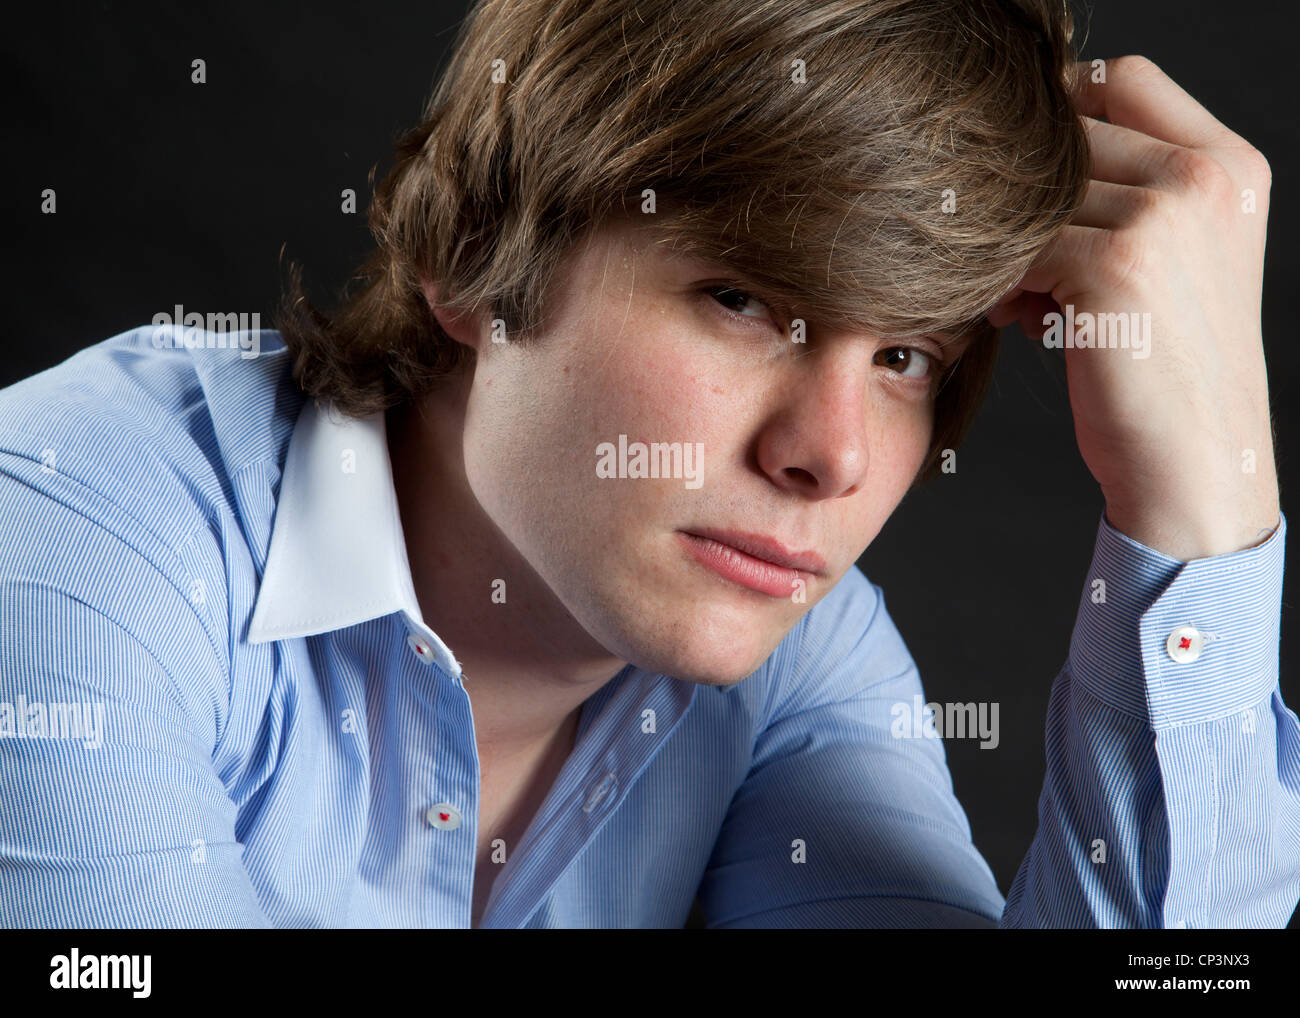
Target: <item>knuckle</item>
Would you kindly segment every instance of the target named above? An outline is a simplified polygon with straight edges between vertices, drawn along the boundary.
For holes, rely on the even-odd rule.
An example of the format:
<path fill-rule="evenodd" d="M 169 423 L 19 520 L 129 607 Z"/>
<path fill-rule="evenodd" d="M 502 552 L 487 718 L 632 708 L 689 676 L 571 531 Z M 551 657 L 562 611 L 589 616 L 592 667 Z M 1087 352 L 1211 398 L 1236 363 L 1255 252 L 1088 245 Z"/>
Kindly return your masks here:
<path fill-rule="evenodd" d="M 1223 165 L 1213 158 L 1197 150 L 1176 147 L 1164 159 L 1164 169 L 1177 183 L 1189 189 L 1219 198 L 1230 197 L 1234 192 L 1234 184 L 1230 175 Z"/>
<path fill-rule="evenodd" d="M 1128 54 L 1120 57 L 1111 62 L 1113 70 L 1117 73 L 1133 76 L 1153 75 L 1163 73 L 1156 63 L 1148 57 L 1137 54 Z"/>
<path fill-rule="evenodd" d="M 1100 261 L 1102 280 L 1107 286 L 1119 289 L 1145 276 L 1149 272 L 1152 253 L 1151 245 L 1140 232 L 1125 229 L 1111 232 L 1108 237 L 1104 256 Z"/>
<path fill-rule="evenodd" d="M 1258 149 L 1251 147 L 1248 153 L 1248 159 L 1252 172 L 1258 180 L 1262 181 L 1262 186 L 1266 189 L 1270 187 L 1272 179 L 1271 167 L 1266 157 Z"/>
<path fill-rule="evenodd" d="M 1173 218 L 1175 202 L 1169 192 L 1149 187 L 1136 188 L 1133 200 L 1137 219 L 1142 221 L 1149 220 L 1165 221 Z"/>

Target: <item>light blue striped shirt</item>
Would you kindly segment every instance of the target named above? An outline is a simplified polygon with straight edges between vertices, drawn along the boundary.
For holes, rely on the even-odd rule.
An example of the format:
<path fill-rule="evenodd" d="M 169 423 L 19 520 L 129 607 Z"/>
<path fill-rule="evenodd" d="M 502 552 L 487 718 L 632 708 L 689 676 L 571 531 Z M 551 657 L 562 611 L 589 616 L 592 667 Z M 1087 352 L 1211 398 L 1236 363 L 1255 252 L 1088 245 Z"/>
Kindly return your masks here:
<path fill-rule="evenodd" d="M 0 922 L 5 927 L 467 927 L 470 923 L 479 794 L 474 726 L 459 662 L 417 608 L 393 489 L 382 416 L 351 422 L 317 410 L 293 385 L 279 335 L 262 330 L 258 357 L 218 347 L 173 348 L 145 326 L 89 347 L 59 366 L 0 391 Z M 484 913 L 483 927 L 681 927 L 698 892 L 709 927 L 914 926 L 1283 927 L 1300 897 L 1300 724 L 1279 696 L 1278 648 L 1285 526 L 1250 550 L 1183 564 L 1119 535 L 1102 518 L 1067 660 L 1051 691 L 1038 831 L 1004 901 L 955 797 L 938 728 L 961 718 L 946 704 L 927 722 L 919 674 L 878 589 L 855 567 L 796 625 L 761 668 L 732 688 L 700 686 L 628 666 L 583 704 L 576 745 L 519 845 L 509 847 Z"/>

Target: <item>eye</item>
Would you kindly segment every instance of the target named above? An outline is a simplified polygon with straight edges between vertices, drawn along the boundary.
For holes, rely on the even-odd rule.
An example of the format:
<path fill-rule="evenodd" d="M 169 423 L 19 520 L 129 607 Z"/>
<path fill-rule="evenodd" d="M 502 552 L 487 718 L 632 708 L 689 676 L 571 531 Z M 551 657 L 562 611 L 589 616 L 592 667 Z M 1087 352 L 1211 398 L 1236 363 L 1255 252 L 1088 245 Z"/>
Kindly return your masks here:
<path fill-rule="evenodd" d="M 738 316 L 748 318 L 762 318 L 762 314 L 747 314 L 740 310 L 750 305 L 771 311 L 767 304 L 745 291 L 733 286 L 725 285 L 715 285 L 706 288 L 706 292 L 716 301 Z"/>
<path fill-rule="evenodd" d="M 875 359 L 876 363 L 890 368 L 905 377 L 922 380 L 930 376 L 934 367 L 934 357 L 928 353 L 913 347 L 893 347 L 878 352 Z"/>

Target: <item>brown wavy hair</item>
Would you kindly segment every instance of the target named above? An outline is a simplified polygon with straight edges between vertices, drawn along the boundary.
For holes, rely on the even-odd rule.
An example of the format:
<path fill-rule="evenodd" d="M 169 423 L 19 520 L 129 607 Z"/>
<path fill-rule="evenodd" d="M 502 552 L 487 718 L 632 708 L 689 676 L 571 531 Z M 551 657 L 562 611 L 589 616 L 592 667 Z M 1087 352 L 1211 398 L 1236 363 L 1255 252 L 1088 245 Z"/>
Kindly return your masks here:
<path fill-rule="evenodd" d="M 1060 0 L 482 0 L 470 10 L 420 124 L 399 137 L 395 165 L 373 194 L 368 219 L 376 244 L 329 316 L 315 309 L 303 291 L 301 266 L 291 261 L 277 321 L 301 389 L 352 417 L 368 415 L 418 397 L 474 359 L 473 351 L 449 339 L 429 309 L 420 280 L 437 281 L 439 303 L 455 314 L 489 308 L 514 341 L 530 341 L 544 320 L 547 284 L 576 241 L 614 216 L 640 213 L 648 190 L 668 212 L 645 217 L 669 244 L 731 265 L 809 323 L 864 330 L 883 337 L 973 333 L 973 340 L 938 390 L 931 450 L 918 476 L 933 475 L 941 450 L 958 446 L 974 417 L 996 360 L 997 332 L 983 317 L 1070 219 L 1084 196 L 1089 160 L 1087 138 L 1070 95 L 1076 59 L 1071 15 Z"/>

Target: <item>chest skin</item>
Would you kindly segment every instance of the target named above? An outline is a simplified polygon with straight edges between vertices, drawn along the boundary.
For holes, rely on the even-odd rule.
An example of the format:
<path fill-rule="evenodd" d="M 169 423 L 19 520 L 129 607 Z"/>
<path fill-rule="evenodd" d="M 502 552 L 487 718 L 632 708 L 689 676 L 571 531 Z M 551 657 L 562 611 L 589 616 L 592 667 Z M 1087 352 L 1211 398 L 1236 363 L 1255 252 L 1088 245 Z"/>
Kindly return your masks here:
<path fill-rule="evenodd" d="M 480 780 L 479 819 L 476 849 L 471 919 L 471 927 L 478 928 L 494 883 L 506 860 L 521 842 L 532 819 L 545 800 L 574 746 L 577 731 L 578 711 L 542 746 L 526 752 L 509 752 L 479 743 Z M 494 844 L 498 838 L 504 843 L 504 855 L 497 853 L 498 862 L 493 860 Z"/>

